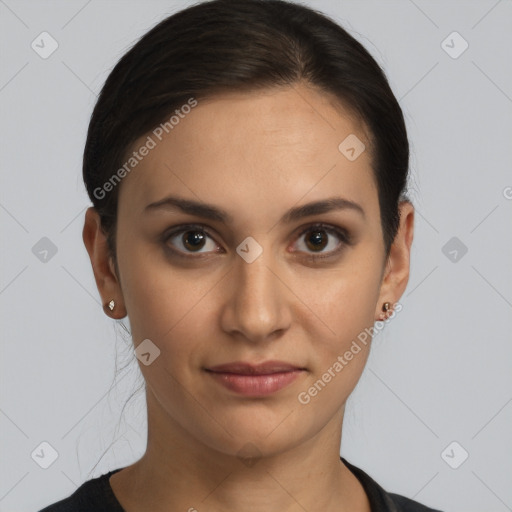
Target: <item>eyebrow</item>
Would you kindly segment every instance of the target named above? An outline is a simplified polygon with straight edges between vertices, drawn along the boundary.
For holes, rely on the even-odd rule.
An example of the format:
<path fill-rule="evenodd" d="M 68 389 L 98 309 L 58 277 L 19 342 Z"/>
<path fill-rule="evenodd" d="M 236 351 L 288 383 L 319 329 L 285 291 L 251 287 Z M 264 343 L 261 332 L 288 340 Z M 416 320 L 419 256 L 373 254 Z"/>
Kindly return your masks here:
<path fill-rule="evenodd" d="M 161 210 L 168 210 L 172 211 L 177 209 L 188 214 L 213 220 L 225 223 L 232 223 L 233 218 L 227 211 L 210 204 L 174 196 L 168 196 L 158 201 L 150 204 L 145 207 L 145 213 Z M 285 213 L 280 220 L 281 223 L 290 223 L 301 219 L 310 216 L 326 213 L 337 210 L 351 210 L 357 212 L 365 219 L 365 213 L 362 207 L 356 202 L 340 197 L 333 197 L 327 199 L 309 203 L 292 208 Z"/>

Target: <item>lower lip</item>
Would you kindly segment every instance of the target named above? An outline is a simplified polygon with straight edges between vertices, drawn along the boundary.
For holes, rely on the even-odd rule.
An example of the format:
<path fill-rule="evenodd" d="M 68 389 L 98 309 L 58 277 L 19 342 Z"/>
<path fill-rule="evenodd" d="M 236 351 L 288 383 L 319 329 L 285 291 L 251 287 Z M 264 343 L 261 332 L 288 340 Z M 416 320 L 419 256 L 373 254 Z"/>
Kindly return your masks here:
<path fill-rule="evenodd" d="M 302 373 L 302 369 L 293 371 L 261 375 L 245 375 L 229 373 L 208 372 L 217 381 L 228 389 L 237 393 L 247 396 L 265 396 L 276 392 L 284 388 L 296 379 Z"/>

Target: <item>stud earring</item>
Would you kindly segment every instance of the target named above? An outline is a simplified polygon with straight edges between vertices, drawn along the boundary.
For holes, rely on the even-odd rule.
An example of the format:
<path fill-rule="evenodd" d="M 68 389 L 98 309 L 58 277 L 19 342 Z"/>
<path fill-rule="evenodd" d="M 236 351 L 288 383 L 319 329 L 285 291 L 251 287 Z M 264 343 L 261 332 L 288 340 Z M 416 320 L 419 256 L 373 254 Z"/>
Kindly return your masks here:
<path fill-rule="evenodd" d="M 380 316 L 380 319 L 383 320 L 388 318 L 392 311 L 392 308 L 390 303 L 388 302 L 384 302 L 382 306 L 382 312 Z"/>
<path fill-rule="evenodd" d="M 109 303 L 108 304 L 108 308 L 111 310 L 109 311 L 113 311 L 115 307 L 115 303 L 114 299 L 111 299 Z"/>

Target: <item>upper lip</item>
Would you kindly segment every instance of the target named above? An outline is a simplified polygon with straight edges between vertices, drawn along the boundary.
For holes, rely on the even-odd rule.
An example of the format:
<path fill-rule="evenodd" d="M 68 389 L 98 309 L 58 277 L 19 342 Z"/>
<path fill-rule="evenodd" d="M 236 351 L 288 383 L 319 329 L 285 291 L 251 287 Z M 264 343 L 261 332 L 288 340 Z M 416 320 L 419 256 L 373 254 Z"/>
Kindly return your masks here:
<path fill-rule="evenodd" d="M 305 369 L 298 366 L 288 363 L 280 361 L 267 361 L 259 364 L 254 364 L 243 362 L 233 362 L 214 366 L 206 368 L 206 370 L 218 373 L 229 373 L 245 375 L 261 375 L 278 373 L 295 371 Z"/>

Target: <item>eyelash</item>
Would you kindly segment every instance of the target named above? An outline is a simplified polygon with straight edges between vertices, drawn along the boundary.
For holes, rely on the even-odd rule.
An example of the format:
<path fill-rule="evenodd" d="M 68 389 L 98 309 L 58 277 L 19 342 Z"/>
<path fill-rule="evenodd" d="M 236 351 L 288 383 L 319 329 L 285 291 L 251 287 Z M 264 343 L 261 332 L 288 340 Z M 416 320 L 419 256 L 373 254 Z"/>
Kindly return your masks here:
<path fill-rule="evenodd" d="M 316 223 L 308 226 L 301 231 L 297 238 L 299 238 L 308 233 L 318 230 L 324 231 L 331 235 L 336 235 L 341 241 L 339 247 L 326 253 L 313 254 L 309 254 L 305 257 L 315 261 L 331 258 L 338 254 L 347 246 L 352 245 L 352 240 L 350 234 L 344 229 L 322 223 Z M 183 251 L 172 248 L 168 245 L 168 240 L 174 236 L 189 231 L 199 231 L 214 239 L 214 238 L 209 232 L 206 226 L 198 224 L 186 224 L 165 233 L 161 239 L 167 249 L 175 256 L 187 259 L 193 259 L 203 258 L 205 253 L 196 253 L 199 255 L 192 255 L 195 253 L 183 253 Z"/>

